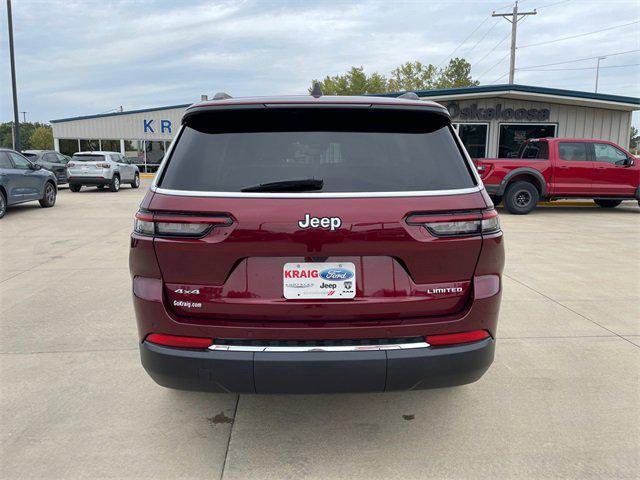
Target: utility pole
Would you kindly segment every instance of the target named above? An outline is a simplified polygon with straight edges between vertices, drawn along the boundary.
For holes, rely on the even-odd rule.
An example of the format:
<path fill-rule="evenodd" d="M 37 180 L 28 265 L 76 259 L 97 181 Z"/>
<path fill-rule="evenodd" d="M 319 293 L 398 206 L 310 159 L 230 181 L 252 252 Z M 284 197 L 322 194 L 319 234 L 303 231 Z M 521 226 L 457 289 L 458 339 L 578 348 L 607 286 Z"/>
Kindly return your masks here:
<path fill-rule="evenodd" d="M 599 92 L 598 91 L 599 73 L 600 61 L 607 58 L 606 56 L 599 56 L 601 57 L 597 57 L 596 77 L 595 80 L 595 93 Z"/>
<path fill-rule="evenodd" d="M 511 39 L 510 67 L 509 74 L 509 84 L 514 84 L 515 62 L 516 47 L 517 27 L 517 23 L 526 16 L 531 15 L 535 15 L 538 13 L 535 9 L 530 12 L 518 12 L 518 2 L 516 1 L 513 8 L 512 13 L 506 13 L 498 14 L 494 12 L 492 13 L 492 17 L 503 17 L 512 24 Z"/>
<path fill-rule="evenodd" d="M 12 81 L 13 99 L 14 121 L 14 149 L 20 151 L 19 121 L 18 108 L 16 84 L 16 76 L 14 50 L 13 33 L 12 17 L 11 0 L 7 0 L 8 27 L 9 39 L 10 61 Z"/>
<path fill-rule="evenodd" d="M 23 111 L 18 112 L 23 114 L 23 123 L 26 123 L 26 113 L 30 113 L 25 111 Z"/>

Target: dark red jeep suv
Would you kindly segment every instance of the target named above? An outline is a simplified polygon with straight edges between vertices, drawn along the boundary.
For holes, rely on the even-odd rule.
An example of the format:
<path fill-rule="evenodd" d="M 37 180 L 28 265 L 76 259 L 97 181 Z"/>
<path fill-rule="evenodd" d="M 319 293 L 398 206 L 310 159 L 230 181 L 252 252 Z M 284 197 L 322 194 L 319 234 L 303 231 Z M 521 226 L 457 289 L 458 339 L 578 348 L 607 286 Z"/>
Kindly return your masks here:
<path fill-rule="evenodd" d="M 169 388 L 234 393 L 305 393 L 409 390 L 465 384 L 478 380 L 492 363 L 501 294 L 501 277 L 504 261 L 503 238 L 496 212 L 443 106 L 406 94 L 402 98 L 306 96 L 234 99 L 221 93 L 213 100 L 188 107 L 181 126 L 137 215 L 131 240 L 130 261 L 142 363 L 155 382 Z"/>

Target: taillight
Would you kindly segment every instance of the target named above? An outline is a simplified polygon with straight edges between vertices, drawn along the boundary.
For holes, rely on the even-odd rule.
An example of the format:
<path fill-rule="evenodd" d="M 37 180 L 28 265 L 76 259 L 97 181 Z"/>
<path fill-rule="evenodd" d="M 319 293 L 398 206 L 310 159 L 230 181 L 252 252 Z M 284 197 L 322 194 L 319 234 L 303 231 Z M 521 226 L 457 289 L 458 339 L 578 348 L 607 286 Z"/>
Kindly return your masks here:
<path fill-rule="evenodd" d="M 66 164 L 67 168 L 71 168 L 75 166 L 75 164 L 71 162 L 70 162 Z"/>
<path fill-rule="evenodd" d="M 106 163 L 96 164 L 97 169 L 98 168 L 109 169 L 111 167 L 110 164 Z"/>
<path fill-rule="evenodd" d="M 203 236 L 216 226 L 228 226 L 232 224 L 231 218 L 226 215 L 200 215 L 178 214 L 156 214 L 148 212 L 140 211 L 135 215 L 134 226 L 134 231 L 139 234 L 166 237 L 198 238 Z"/>
<path fill-rule="evenodd" d="M 167 346 L 185 348 L 190 348 L 203 349 L 207 348 L 213 344 L 213 339 L 208 338 L 180 336 L 152 333 L 146 337 L 146 341 L 157 344 Z"/>
<path fill-rule="evenodd" d="M 496 233 L 500 231 L 500 227 L 497 212 L 493 209 L 469 212 L 462 212 L 451 214 L 418 214 L 410 215 L 406 220 L 409 225 L 423 225 L 433 235 L 437 237 L 467 236 L 474 235 Z"/>
<path fill-rule="evenodd" d="M 429 335 L 425 337 L 425 341 L 431 346 L 444 346 L 469 343 L 483 340 L 490 337 L 490 334 L 485 330 L 475 330 L 473 331 L 449 334 Z"/>
<path fill-rule="evenodd" d="M 476 163 L 476 168 L 481 178 L 484 179 L 487 175 L 490 172 L 491 168 L 489 165 L 485 165 L 480 163 Z"/>

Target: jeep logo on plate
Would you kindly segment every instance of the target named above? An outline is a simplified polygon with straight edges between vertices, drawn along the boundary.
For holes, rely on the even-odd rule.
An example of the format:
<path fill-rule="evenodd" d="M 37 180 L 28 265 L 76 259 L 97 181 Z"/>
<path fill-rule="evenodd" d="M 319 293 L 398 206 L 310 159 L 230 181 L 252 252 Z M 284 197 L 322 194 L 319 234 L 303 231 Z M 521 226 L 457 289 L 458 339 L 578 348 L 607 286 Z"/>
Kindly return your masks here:
<path fill-rule="evenodd" d="M 330 280 L 339 281 L 347 280 L 353 277 L 353 272 L 349 270 L 340 268 L 335 268 L 331 269 L 327 269 L 320 272 L 320 277 L 326 280 Z"/>
<path fill-rule="evenodd" d="M 307 212 L 304 219 L 299 221 L 298 222 L 299 227 L 304 229 L 309 228 L 319 228 L 328 229 L 334 231 L 341 226 L 342 222 L 339 217 L 312 217 Z"/>

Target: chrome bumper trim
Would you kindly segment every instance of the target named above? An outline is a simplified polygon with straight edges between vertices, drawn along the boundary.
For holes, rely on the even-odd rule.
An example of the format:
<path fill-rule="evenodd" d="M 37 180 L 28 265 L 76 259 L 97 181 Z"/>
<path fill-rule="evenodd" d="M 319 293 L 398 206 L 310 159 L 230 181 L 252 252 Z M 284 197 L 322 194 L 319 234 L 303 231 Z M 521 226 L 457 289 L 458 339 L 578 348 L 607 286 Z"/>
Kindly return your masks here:
<path fill-rule="evenodd" d="M 359 351 L 407 350 L 408 349 L 427 348 L 431 346 L 425 342 L 411 342 L 413 343 L 395 344 L 365 345 L 339 346 L 323 346 L 317 345 L 313 346 L 251 346 L 229 345 L 219 345 L 215 344 L 208 347 L 209 350 L 220 351 L 259 352 L 336 352 Z"/>

